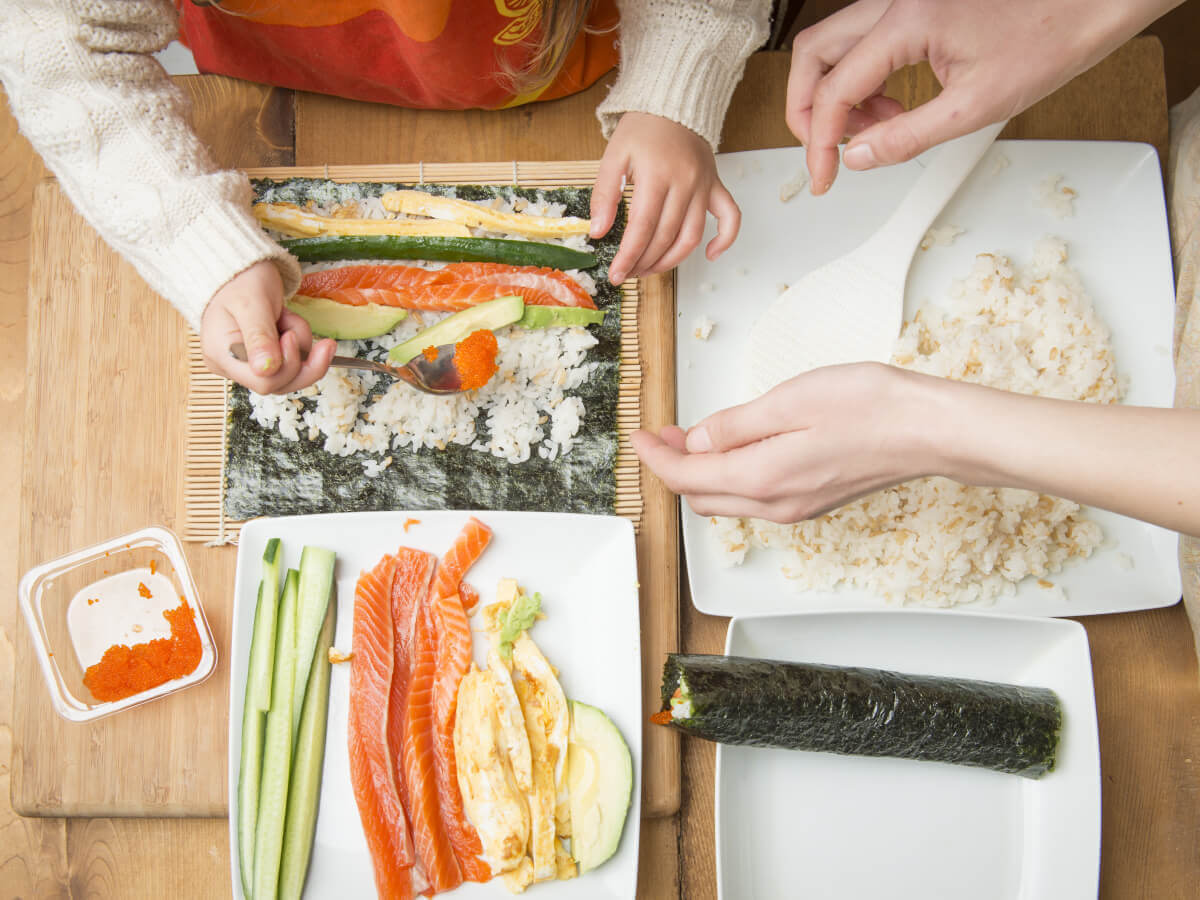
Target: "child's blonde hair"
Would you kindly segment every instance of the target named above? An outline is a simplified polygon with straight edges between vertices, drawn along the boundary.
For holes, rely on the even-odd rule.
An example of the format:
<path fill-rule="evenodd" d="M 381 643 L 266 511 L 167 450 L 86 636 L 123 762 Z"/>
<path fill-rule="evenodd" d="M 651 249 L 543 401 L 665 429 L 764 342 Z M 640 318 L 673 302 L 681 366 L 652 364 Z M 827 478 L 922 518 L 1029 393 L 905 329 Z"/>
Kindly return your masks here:
<path fill-rule="evenodd" d="M 502 60 L 499 63 L 500 77 L 515 95 L 533 93 L 546 86 L 554 79 L 580 33 L 585 30 L 585 24 L 593 4 L 593 0 L 542 0 L 538 4 L 541 10 L 536 32 L 537 37 L 529 60 L 523 68 L 515 69 Z M 497 0 L 498 6 L 506 0 Z"/>

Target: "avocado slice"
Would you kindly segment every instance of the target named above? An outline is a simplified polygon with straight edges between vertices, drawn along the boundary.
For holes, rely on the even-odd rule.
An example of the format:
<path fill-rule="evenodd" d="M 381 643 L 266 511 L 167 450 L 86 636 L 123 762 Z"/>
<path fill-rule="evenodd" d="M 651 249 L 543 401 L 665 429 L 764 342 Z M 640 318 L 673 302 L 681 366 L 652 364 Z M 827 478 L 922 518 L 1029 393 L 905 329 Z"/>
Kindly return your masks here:
<path fill-rule="evenodd" d="M 585 326 L 602 323 L 605 314 L 602 310 L 577 307 L 539 306 L 527 306 L 521 318 L 515 325 L 526 328 L 542 328 L 560 326 Z"/>
<path fill-rule="evenodd" d="M 478 330 L 493 330 L 512 324 L 520 319 L 525 309 L 523 299 L 518 296 L 498 298 L 461 311 L 451 315 L 390 350 L 388 360 L 391 365 L 404 365 L 429 347 L 457 343 Z"/>
<path fill-rule="evenodd" d="M 571 823 L 571 852 L 578 864 L 581 875 L 605 862 L 616 852 L 631 800 L 633 775 L 631 753 L 619 731 L 605 713 L 595 707 L 572 700 L 567 760 Z"/>
<path fill-rule="evenodd" d="M 356 306 L 340 303 L 328 298 L 296 295 L 285 302 L 287 308 L 306 320 L 315 335 L 343 340 L 353 340 L 369 338 L 388 333 L 407 317 L 407 309 L 375 304 Z"/>

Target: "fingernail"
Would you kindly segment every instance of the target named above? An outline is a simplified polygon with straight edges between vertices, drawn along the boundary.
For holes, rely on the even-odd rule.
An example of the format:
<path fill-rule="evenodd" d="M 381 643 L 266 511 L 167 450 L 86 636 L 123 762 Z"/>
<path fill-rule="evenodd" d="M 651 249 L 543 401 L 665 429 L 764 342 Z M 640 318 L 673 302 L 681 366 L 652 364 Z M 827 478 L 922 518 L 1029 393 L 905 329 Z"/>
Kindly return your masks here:
<path fill-rule="evenodd" d="M 712 442 L 709 434 L 706 428 L 702 426 L 698 426 L 688 431 L 685 445 L 688 452 L 702 453 L 712 450 Z"/>
<path fill-rule="evenodd" d="M 255 367 L 261 372 L 265 373 L 270 371 L 274 363 L 274 360 L 272 356 L 263 354 L 257 357 L 255 363 Z"/>
<path fill-rule="evenodd" d="M 843 155 L 843 162 L 848 167 L 859 170 L 872 168 L 878 163 L 869 142 L 847 147 Z"/>
<path fill-rule="evenodd" d="M 622 272 L 619 270 L 610 270 L 610 281 L 614 284 L 619 284 L 624 281 L 626 277 L 626 273 Z"/>

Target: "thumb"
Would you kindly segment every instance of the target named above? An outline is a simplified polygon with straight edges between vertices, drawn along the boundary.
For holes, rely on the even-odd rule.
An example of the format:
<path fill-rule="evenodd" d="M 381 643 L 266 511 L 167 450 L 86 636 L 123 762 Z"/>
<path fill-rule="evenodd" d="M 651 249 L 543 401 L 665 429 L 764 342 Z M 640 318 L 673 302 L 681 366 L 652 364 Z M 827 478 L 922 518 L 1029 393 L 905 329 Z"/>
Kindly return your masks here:
<path fill-rule="evenodd" d="M 593 239 L 603 237 L 612 227 L 622 195 L 622 181 L 626 173 L 628 161 L 624 154 L 616 152 L 610 142 L 600 163 L 591 197 L 591 223 L 589 235 Z"/>
<path fill-rule="evenodd" d="M 993 121 L 1001 121 L 1002 115 L 994 115 L 975 104 L 963 102 L 962 92 L 949 87 L 937 97 L 909 111 L 868 127 L 849 142 L 843 154 L 843 163 L 850 169 L 861 170 L 908 161 L 935 146 L 974 131 Z"/>
<path fill-rule="evenodd" d="M 254 373 L 261 375 L 271 375 L 278 371 L 283 361 L 283 356 L 277 325 L 270 302 L 264 297 L 261 301 L 235 305 L 230 311 L 247 351 L 248 364 Z"/>
<path fill-rule="evenodd" d="M 786 417 L 779 401 L 779 392 L 775 391 L 744 404 L 722 410 L 709 416 L 688 430 L 685 447 L 689 453 L 723 452 L 757 442 L 780 432 L 793 429 L 786 424 Z"/>

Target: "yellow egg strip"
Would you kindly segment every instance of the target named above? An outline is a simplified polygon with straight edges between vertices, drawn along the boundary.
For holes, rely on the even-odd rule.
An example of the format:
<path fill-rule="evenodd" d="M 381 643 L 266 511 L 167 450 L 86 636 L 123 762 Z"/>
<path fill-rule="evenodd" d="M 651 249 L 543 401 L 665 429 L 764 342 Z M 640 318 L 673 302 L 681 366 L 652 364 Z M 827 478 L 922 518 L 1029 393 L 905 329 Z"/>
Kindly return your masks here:
<path fill-rule="evenodd" d="M 495 232 L 514 233 L 543 238 L 586 235 L 590 228 L 590 220 L 573 217 L 558 218 L 502 212 L 455 198 L 439 197 L 417 191 L 399 190 L 386 193 L 381 198 L 384 208 L 391 212 L 432 217 L 441 220 L 449 220 Z"/>
<path fill-rule="evenodd" d="M 294 205 L 283 203 L 258 203 L 253 206 L 253 214 L 263 226 L 293 237 L 313 237 L 327 235 L 382 235 L 468 237 L 472 234 L 467 226 L 452 221 L 393 219 L 372 219 L 322 216 Z"/>

